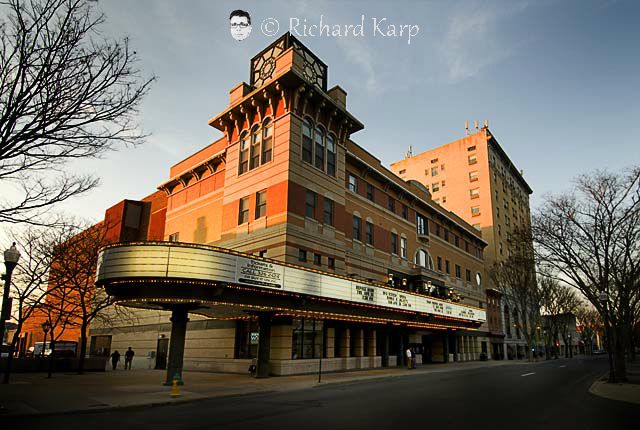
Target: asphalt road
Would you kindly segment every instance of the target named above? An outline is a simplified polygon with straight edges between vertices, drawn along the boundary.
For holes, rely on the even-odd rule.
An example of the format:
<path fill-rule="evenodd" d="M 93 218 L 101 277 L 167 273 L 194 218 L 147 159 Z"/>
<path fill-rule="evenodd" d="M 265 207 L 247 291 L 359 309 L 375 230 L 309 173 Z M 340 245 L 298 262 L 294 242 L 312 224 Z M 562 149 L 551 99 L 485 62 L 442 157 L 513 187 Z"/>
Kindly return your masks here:
<path fill-rule="evenodd" d="M 607 370 L 607 360 L 578 359 L 556 360 L 533 365 L 504 366 L 399 377 L 363 382 L 330 385 L 299 391 L 206 400 L 183 404 L 151 407 L 140 409 L 43 417 L 21 418 L 15 424 L 21 428 L 65 430 L 78 429 L 216 429 L 333 429 L 459 429 L 546 429 L 640 429 L 640 406 L 597 397 L 587 393 L 591 383 Z"/>

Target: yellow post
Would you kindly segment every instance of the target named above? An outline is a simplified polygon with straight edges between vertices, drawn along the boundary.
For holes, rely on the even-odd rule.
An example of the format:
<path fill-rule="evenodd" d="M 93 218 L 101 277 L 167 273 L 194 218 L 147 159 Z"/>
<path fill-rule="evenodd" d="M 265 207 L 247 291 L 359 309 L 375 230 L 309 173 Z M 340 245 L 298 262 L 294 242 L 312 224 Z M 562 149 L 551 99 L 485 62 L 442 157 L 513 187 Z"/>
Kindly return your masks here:
<path fill-rule="evenodd" d="M 180 388 L 179 384 L 180 380 L 178 374 L 176 374 L 173 379 L 172 381 L 172 385 L 170 394 L 172 398 L 179 397 L 181 396 Z"/>

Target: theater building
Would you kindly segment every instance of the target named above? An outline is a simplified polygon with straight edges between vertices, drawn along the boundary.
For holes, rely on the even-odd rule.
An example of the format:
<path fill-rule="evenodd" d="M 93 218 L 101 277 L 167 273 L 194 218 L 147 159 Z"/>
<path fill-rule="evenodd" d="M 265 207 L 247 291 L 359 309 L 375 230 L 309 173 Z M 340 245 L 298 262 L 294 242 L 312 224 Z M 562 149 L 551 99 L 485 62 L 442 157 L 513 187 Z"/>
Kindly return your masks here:
<path fill-rule="evenodd" d="M 364 127 L 347 109 L 347 93 L 338 85 L 328 88 L 328 66 L 294 37 L 287 33 L 251 59 L 249 84 L 240 83 L 230 91 L 229 107 L 209 120 L 209 125 L 221 132 L 222 137 L 170 168 L 168 180 L 158 187 L 167 196 L 163 240 L 115 243 L 102 250 L 96 281 L 124 308 L 133 309 L 132 318 L 92 327 L 92 342 L 122 352 L 130 345 L 136 352 L 135 367 L 167 368 L 169 377 L 183 368 L 244 373 L 255 362 L 258 376 L 296 374 L 323 371 L 402 365 L 407 347 L 413 348 L 420 362 L 446 362 L 454 360 L 477 360 L 488 353 L 484 254 L 486 243 L 477 229 L 433 201 L 430 193 L 417 181 L 405 181 L 383 166 L 380 161 L 351 138 Z"/>

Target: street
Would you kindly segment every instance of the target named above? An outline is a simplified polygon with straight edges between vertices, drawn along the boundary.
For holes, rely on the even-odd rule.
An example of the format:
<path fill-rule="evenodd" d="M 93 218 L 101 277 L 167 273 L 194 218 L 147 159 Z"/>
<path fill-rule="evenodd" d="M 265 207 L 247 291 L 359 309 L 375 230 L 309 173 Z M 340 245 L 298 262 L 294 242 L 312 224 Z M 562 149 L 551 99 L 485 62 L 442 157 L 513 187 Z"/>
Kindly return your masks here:
<path fill-rule="evenodd" d="M 618 402 L 594 396 L 588 392 L 590 385 L 607 371 L 607 360 L 575 358 L 570 360 L 553 360 L 533 364 L 480 368 L 450 372 L 420 374 L 369 381 L 327 385 L 305 390 L 212 399 L 172 405 L 118 410 L 104 412 L 15 418 L 15 422 L 25 428 L 98 429 L 139 428 L 206 429 L 212 428 L 241 429 L 250 427 L 264 429 L 289 428 L 319 429 L 334 428 L 373 428 L 378 429 L 417 428 L 461 428 L 488 429 L 513 428 L 520 429 L 636 429 L 640 420 L 640 407 L 631 403 Z"/>

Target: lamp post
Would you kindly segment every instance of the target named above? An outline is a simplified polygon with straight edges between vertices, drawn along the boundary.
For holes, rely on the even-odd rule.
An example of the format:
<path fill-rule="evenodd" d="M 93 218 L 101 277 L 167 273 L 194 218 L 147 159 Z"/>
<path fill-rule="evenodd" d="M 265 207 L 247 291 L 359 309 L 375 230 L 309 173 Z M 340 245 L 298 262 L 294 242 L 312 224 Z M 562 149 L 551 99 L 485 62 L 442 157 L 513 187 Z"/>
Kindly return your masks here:
<path fill-rule="evenodd" d="M 50 321 L 46 321 L 42 324 L 42 328 L 44 333 L 44 340 L 41 353 L 41 357 L 44 358 L 44 354 L 47 340 L 47 335 L 51 327 L 51 324 L 48 322 Z"/>
<path fill-rule="evenodd" d="M 607 340 L 607 350 L 608 354 L 610 371 L 609 374 L 609 382 L 612 383 L 616 381 L 615 370 L 613 363 L 613 359 L 611 343 L 611 332 L 609 318 L 609 309 L 608 305 L 609 301 L 608 293 L 605 291 L 601 291 L 598 298 L 604 307 L 605 315 L 605 328 Z"/>
<path fill-rule="evenodd" d="M 2 307 L 0 315 L 0 339 L 2 343 L 4 343 L 5 335 L 5 328 L 6 322 L 9 318 L 11 310 L 11 301 L 9 297 L 10 291 L 12 273 L 16 266 L 20 258 L 20 254 L 14 242 L 10 248 L 4 251 L 4 261 L 6 269 L 6 273 L 1 278 L 6 281 L 4 285 Z M 3 383 L 7 384 L 9 382 L 10 366 L 10 360 L 13 352 L 9 347 L 9 355 L 7 358 L 7 367 L 4 373 Z"/>

